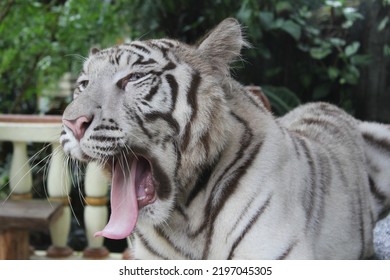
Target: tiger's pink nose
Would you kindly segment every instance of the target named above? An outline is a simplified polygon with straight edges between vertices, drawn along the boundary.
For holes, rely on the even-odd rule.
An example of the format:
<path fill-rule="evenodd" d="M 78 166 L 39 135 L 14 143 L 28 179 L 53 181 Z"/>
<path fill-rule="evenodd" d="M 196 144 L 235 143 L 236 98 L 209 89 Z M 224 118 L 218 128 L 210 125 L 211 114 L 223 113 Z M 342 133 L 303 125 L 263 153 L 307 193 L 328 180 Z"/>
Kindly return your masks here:
<path fill-rule="evenodd" d="M 63 119 L 63 124 L 69 128 L 73 133 L 75 137 L 78 141 L 84 136 L 85 132 L 91 123 L 93 119 L 86 116 L 82 116 L 74 120 L 69 120 Z"/>

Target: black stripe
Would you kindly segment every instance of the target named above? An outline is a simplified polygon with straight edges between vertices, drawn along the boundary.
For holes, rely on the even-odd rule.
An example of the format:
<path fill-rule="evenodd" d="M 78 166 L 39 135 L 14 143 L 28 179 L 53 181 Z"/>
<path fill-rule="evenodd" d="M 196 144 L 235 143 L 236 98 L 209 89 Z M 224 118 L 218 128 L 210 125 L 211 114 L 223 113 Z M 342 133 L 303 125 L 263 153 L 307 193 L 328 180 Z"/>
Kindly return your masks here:
<path fill-rule="evenodd" d="M 227 235 L 226 234 L 226 238 L 230 238 L 229 237 L 237 227 L 238 225 L 242 220 L 245 215 L 251 207 L 253 203 L 257 197 L 255 196 L 254 196 L 249 200 L 251 201 L 246 202 L 246 205 L 236 220 L 235 224 L 231 227 L 231 229 Z"/>
<path fill-rule="evenodd" d="M 177 100 L 178 90 L 178 84 L 174 76 L 170 74 L 167 74 L 165 77 L 165 78 L 169 85 L 171 89 L 171 99 L 173 104 L 172 105 L 171 111 L 173 111 L 175 108 Z"/>
<path fill-rule="evenodd" d="M 294 248 L 298 243 L 299 242 L 296 241 L 292 242 L 282 254 L 275 259 L 278 260 L 283 260 L 287 259 L 287 258 L 290 254 Z"/>
<path fill-rule="evenodd" d="M 119 127 L 118 126 L 104 125 L 98 125 L 100 126 L 96 126 L 93 130 L 95 131 L 104 130 L 112 130 L 110 131 L 115 130 L 115 131 L 119 130 Z"/>
<path fill-rule="evenodd" d="M 137 60 L 138 61 L 140 61 L 145 60 L 144 56 L 141 54 L 128 49 L 124 49 L 122 50 L 128 54 L 128 55 L 127 59 L 126 64 L 129 65 L 130 61 L 133 57 L 132 55 L 136 55 L 138 57 Z"/>
<path fill-rule="evenodd" d="M 145 115 L 145 118 L 149 120 L 150 121 L 154 121 L 158 119 L 161 119 L 167 122 L 170 126 L 174 128 L 174 129 L 177 134 L 180 130 L 180 128 L 179 124 L 176 119 L 173 118 L 172 113 L 176 106 L 178 91 L 178 84 L 174 76 L 168 73 L 165 77 L 167 82 L 169 85 L 171 89 L 171 93 L 172 107 L 170 112 L 168 113 L 163 113 L 158 111 L 154 111 Z"/>
<path fill-rule="evenodd" d="M 142 130 L 145 135 L 150 139 L 152 139 L 152 135 L 151 134 L 146 128 L 144 125 L 144 123 L 142 119 L 136 114 L 135 113 L 135 117 L 137 122 L 139 126 Z"/>
<path fill-rule="evenodd" d="M 310 150 L 306 141 L 301 141 L 302 147 L 307 160 L 307 163 L 309 168 L 309 172 L 306 177 L 305 175 L 306 180 L 310 180 L 307 182 L 307 186 L 305 195 L 303 197 L 303 206 L 305 210 L 306 216 L 306 229 L 308 229 L 312 218 L 312 211 L 313 213 L 315 191 L 316 183 L 315 185 L 316 171 L 315 164 Z"/>
<path fill-rule="evenodd" d="M 174 211 L 175 210 L 179 215 L 180 213 L 180 217 L 181 215 L 185 221 L 189 221 L 189 217 L 188 216 L 184 210 L 180 205 L 175 205 Z"/>
<path fill-rule="evenodd" d="M 206 189 L 209 180 L 215 167 L 215 164 L 213 164 L 205 167 L 200 175 L 199 175 L 197 180 L 194 186 L 190 192 L 186 202 L 185 205 L 188 208 L 191 203 L 202 190 Z"/>
<path fill-rule="evenodd" d="M 361 197 L 361 193 L 359 191 L 358 195 L 358 199 L 359 213 L 358 211 L 359 219 L 359 229 L 361 241 L 361 250 L 360 254 L 359 259 L 363 259 L 365 255 L 366 250 L 365 241 L 365 230 L 364 223 L 363 212 L 366 212 L 366 209 L 363 209 L 362 201 Z"/>
<path fill-rule="evenodd" d="M 317 233 L 319 232 L 323 225 L 322 221 L 325 215 L 325 197 L 329 192 L 329 188 L 331 185 L 331 179 L 333 175 L 330 162 L 328 156 L 324 152 L 320 151 L 318 155 L 318 166 L 320 166 L 319 170 L 318 185 L 318 190 L 316 199 L 315 224 L 315 228 Z"/>
<path fill-rule="evenodd" d="M 119 65 L 120 59 L 123 53 L 123 51 L 119 51 L 119 49 L 115 55 L 115 61 L 117 65 Z"/>
<path fill-rule="evenodd" d="M 169 49 L 167 48 L 162 47 L 158 47 L 160 50 L 164 58 L 164 59 L 168 59 L 168 54 L 167 54 Z"/>
<path fill-rule="evenodd" d="M 243 91 L 248 98 L 252 105 L 253 105 L 258 109 L 263 112 L 266 112 L 268 115 L 269 111 L 266 109 L 265 105 L 261 99 L 262 98 L 255 93 L 250 92 L 250 90 L 246 90 L 245 87 Z"/>
<path fill-rule="evenodd" d="M 139 45 L 135 43 L 132 43 L 129 45 L 137 49 L 142 51 L 147 54 L 149 54 L 152 52 L 145 47 L 140 45 Z"/>
<path fill-rule="evenodd" d="M 149 46 L 154 49 L 157 49 L 161 51 L 162 55 L 165 58 L 163 59 L 168 59 L 167 52 L 168 54 L 169 48 L 164 47 L 160 45 L 156 44 L 158 42 L 148 41 L 147 40 L 148 46 Z"/>
<path fill-rule="evenodd" d="M 158 85 L 153 86 L 149 92 L 144 98 L 146 101 L 150 101 L 156 93 L 157 93 L 160 86 L 160 84 L 156 84 Z"/>
<path fill-rule="evenodd" d="M 173 243 L 167 234 L 166 234 L 162 228 L 158 227 L 154 227 L 154 229 L 157 235 L 162 239 L 164 239 L 175 252 L 183 256 L 187 259 L 192 259 L 192 257 L 191 255 L 187 253 L 182 251 L 178 246 L 176 246 L 174 242 Z"/>
<path fill-rule="evenodd" d="M 150 108 L 152 108 L 152 106 L 144 100 L 143 101 L 142 99 L 141 104 Z"/>
<path fill-rule="evenodd" d="M 174 119 L 172 115 L 169 113 L 163 113 L 155 111 L 153 111 L 153 112 L 145 114 L 145 118 L 149 121 L 153 122 L 159 119 L 163 120 L 172 127 L 175 131 L 177 134 L 180 130 L 180 128 L 179 124 L 176 119 Z"/>
<path fill-rule="evenodd" d="M 309 167 L 309 173 L 306 177 L 310 182 L 308 185 L 305 195 L 303 197 L 303 204 L 306 214 L 306 230 L 313 229 L 318 233 L 321 228 L 321 221 L 324 217 L 325 213 L 325 195 L 328 191 L 327 187 L 330 185 L 330 181 L 332 177 L 329 158 L 322 150 L 318 150 L 316 162 L 311 151 L 311 150 L 305 141 L 301 141 L 304 152 L 307 159 L 307 163 Z M 318 167 L 316 163 L 318 161 Z"/>
<path fill-rule="evenodd" d="M 340 120 L 340 118 L 334 121 L 328 120 L 330 119 L 317 118 L 307 117 L 309 118 L 304 118 L 300 121 L 301 123 L 309 126 L 311 125 L 316 126 L 321 128 L 321 130 L 327 130 L 329 135 L 333 138 L 338 135 L 346 135 L 346 126 L 341 127 L 339 124 Z M 324 138 L 322 137 L 326 135 L 325 133 L 320 133 L 321 137 L 315 137 L 315 140 L 321 143 L 322 143 L 329 140 L 322 139 Z"/>
<path fill-rule="evenodd" d="M 379 205 L 380 207 L 380 211 L 378 215 L 378 220 L 385 218 L 388 214 L 390 210 L 390 207 L 384 207 L 386 202 L 387 198 L 386 194 L 379 190 L 375 182 L 371 176 L 368 177 L 369 181 L 369 185 L 371 194 L 372 194 Z"/>
<path fill-rule="evenodd" d="M 162 70 L 163 71 L 167 71 L 172 70 L 176 68 L 176 64 L 171 61 L 165 65 Z"/>
<path fill-rule="evenodd" d="M 352 117 L 347 114 L 342 110 L 336 106 L 332 105 L 328 103 L 320 103 L 318 107 L 312 107 L 313 111 L 312 112 L 317 115 L 323 113 L 324 115 L 332 117 L 336 119 L 336 125 L 341 119 L 350 125 L 351 125 L 351 123 Z M 323 112 L 319 112 L 320 109 Z"/>
<path fill-rule="evenodd" d="M 94 155 L 95 157 L 99 157 L 103 160 L 105 160 L 106 157 L 110 156 L 110 154 L 107 154 L 107 150 L 105 153 L 96 151 L 95 149 L 94 151 Z M 86 157 L 87 157 L 88 160 L 92 160 L 93 159 L 89 158 L 89 156 L 85 154 L 83 154 L 83 158 Z"/>
<path fill-rule="evenodd" d="M 150 58 L 148 60 L 144 60 L 144 57 L 140 57 L 131 65 L 133 66 L 140 65 L 144 65 L 157 64 L 157 63 L 154 59 Z"/>
<path fill-rule="evenodd" d="M 109 59 L 109 63 L 114 65 L 115 64 L 115 60 L 113 55 L 112 54 L 107 58 Z"/>
<path fill-rule="evenodd" d="M 390 154 L 390 142 L 387 141 L 387 139 L 379 139 L 377 138 L 373 135 L 366 133 L 362 133 L 362 135 L 365 141 L 366 141 L 372 146 L 380 151 L 386 152 L 386 153 Z"/>
<path fill-rule="evenodd" d="M 111 146 L 106 147 L 108 146 L 103 147 L 105 146 L 93 146 L 92 149 L 104 152 L 110 152 L 114 150 L 112 146 L 110 145 Z"/>
<path fill-rule="evenodd" d="M 293 133 L 289 133 L 290 138 L 293 144 L 295 152 L 298 158 L 302 157 L 301 156 L 300 150 L 302 146 L 302 143 L 300 142 L 304 141 L 300 138 L 300 136 Z"/>
<path fill-rule="evenodd" d="M 369 184 L 370 189 L 371 193 L 379 203 L 383 204 L 386 200 L 387 198 L 385 194 L 379 190 L 375 182 L 371 176 L 368 176 Z"/>
<path fill-rule="evenodd" d="M 192 74 L 192 77 L 189 89 L 187 93 L 187 103 L 189 104 L 191 108 L 191 112 L 190 121 L 186 124 L 185 128 L 185 132 L 183 138 L 182 137 L 181 150 L 185 151 L 189 143 L 191 135 L 191 125 L 194 119 L 196 118 L 198 109 L 197 98 L 197 93 L 201 79 L 200 73 L 197 71 Z"/>
<path fill-rule="evenodd" d="M 171 48 L 174 48 L 175 46 L 173 43 L 163 39 L 160 39 L 159 42 L 162 43 Z"/>
<path fill-rule="evenodd" d="M 153 163 L 153 176 L 158 181 L 156 185 L 157 185 L 157 189 L 156 191 L 159 199 L 163 200 L 168 199 L 171 193 L 172 189 L 171 183 L 167 175 L 166 174 L 157 162 L 156 160 L 150 159 Z"/>
<path fill-rule="evenodd" d="M 177 141 L 175 141 L 169 140 L 173 146 L 173 148 L 176 153 L 176 163 L 174 177 L 176 178 L 176 182 L 180 189 L 181 185 L 178 179 L 179 178 L 178 173 L 180 166 L 181 168 L 181 163 L 182 155 L 179 151 L 178 145 Z"/>
<path fill-rule="evenodd" d="M 271 194 L 264 204 L 260 207 L 249 221 L 249 222 L 245 227 L 240 235 L 235 241 L 232 246 L 229 254 L 227 259 L 231 260 L 234 256 L 234 253 L 236 249 L 245 236 L 250 230 L 252 227 L 257 221 L 262 214 L 263 214 L 270 204 L 271 199 L 272 195 Z"/>
<path fill-rule="evenodd" d="M 140 88 L 144 86 L 151 86 L 155 85 L 160 82 L 160 77 L 158 76 L 152 75 L 148 77 L 135 82 L 134 85 L 135 86 L 138 88 Z M 149 71 L 146 75 L 151 74 Z"/>
<path fill-rule="evenodd" d="M 169 258 L 165 257 L 155 250 L 150 244 L 138 230 L 135 234 L 137 235 L 140 240 L 142 244 L 149 252 L 150 253 L 161 259 L 168 260 L 168 259 Z"/>
<path fill-rule="evenodd" d="M 210 134 L 208 129 L 201 137 L 200 141 L 203 145 L 205 151 L 204 152 L 206 156 L 210 154 Z"/>
<path fill-rule="evenodd" d="M 122 139 L 122 137 L 110 137 L 98 135 L 93 135 L 89 137 L 89 139 L 99 141 L 115 142 Z"/>

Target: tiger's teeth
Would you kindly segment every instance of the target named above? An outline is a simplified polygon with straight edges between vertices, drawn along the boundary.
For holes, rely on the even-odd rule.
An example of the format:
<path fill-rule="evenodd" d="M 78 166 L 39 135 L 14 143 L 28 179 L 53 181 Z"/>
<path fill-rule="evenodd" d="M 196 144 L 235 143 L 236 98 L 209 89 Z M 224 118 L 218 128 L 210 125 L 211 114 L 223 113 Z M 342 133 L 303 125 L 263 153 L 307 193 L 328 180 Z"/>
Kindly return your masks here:
<path fill-rule="evenodd" d="M 140 201 L 145 199 L 147 197 L 145 196 L 140 196 L 142 197 L 138 197 L 137 200 Z"/>

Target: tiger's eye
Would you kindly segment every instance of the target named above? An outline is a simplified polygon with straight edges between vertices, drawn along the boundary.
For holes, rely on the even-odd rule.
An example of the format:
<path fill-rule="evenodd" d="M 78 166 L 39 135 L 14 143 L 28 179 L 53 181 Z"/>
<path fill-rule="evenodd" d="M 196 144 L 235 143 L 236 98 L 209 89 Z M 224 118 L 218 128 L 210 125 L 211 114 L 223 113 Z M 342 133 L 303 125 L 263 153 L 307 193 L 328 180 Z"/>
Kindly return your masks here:
<path fill-rule="evenodd" d="M 84 80 L 79 82 L 79 86 L 78 87 L 80 91 L 82 91 L 88 86 L 89 82 L 88 80 Z"/>
<path fill-rule="evenodd" d="M 135 72 L 137 73 L 131 73 L 125 77 L 121 79 L 117 82 L 117 86 L 121 89 L 124 90 L 129 82 L 134 82 L 140 79 L 146 75 L 143 73 Z"/>

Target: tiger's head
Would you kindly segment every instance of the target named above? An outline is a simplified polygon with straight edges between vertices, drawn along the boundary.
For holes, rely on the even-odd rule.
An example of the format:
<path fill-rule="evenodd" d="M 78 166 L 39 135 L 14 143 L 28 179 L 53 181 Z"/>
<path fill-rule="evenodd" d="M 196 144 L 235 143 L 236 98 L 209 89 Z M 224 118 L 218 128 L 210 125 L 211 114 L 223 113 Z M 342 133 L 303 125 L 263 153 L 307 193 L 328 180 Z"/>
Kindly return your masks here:
<path fill-rule="evenodd" d="M 235 19 L 226 19 L 207 35 L 199 44 L 192 46 L 170 39 L 138 41 L 101 50 L 92 49 L 78 79 L 73 101 L 67 107 L 63 115 L 63 130 L 60 141 L 66 154 L 79 161 L 96 161 L 109 171 L 112 178 L 111 189 L 111 204 L 112 210 L 110 220 L 105 229 L 96 234 L 115 239 L 124 238 L 132 232 L 138 220 L 158 225 L 167 220 L 172 210 L 187 194 L 189 186 L 193 185 L 202 170 L 216 160 L 225 145 L 230 133 L 227 116 L 229 110 L 226 104 L 226 90 L 229 86 L 229 64 L 238 57 L 241 49 L 245 42 L 241 33 L 241 27 Z"/>

